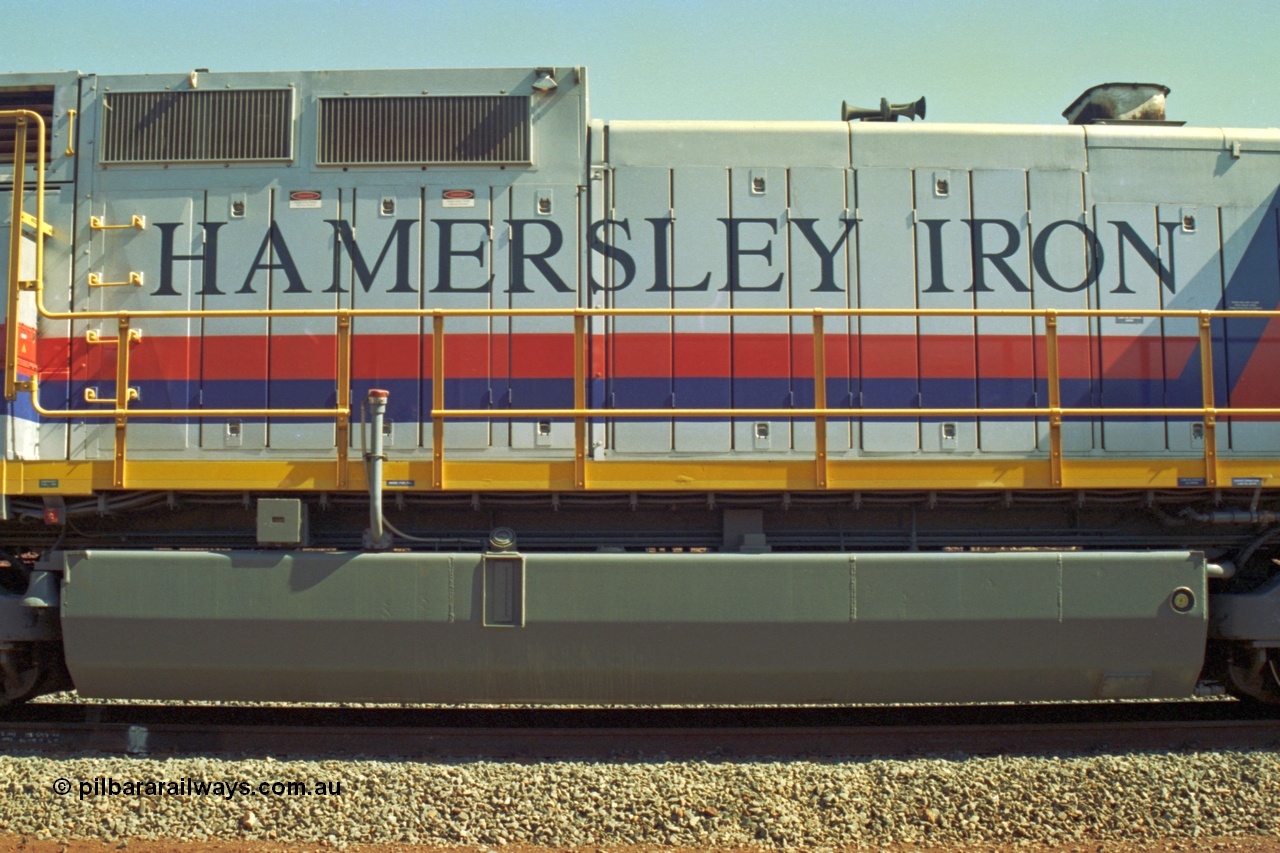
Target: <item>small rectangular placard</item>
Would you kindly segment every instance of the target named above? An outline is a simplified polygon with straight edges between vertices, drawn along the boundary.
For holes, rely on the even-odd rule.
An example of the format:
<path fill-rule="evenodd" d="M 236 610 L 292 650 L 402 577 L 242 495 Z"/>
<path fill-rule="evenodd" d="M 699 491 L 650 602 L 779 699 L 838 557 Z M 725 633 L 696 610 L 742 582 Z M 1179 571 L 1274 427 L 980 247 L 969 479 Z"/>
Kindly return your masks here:
<path fill-rule="evenodd" d="M 467 189 L 446 189 L 442 191 L 442 207 L 447 208 L 474 208 L 476 204 L 474 191 Z"/>

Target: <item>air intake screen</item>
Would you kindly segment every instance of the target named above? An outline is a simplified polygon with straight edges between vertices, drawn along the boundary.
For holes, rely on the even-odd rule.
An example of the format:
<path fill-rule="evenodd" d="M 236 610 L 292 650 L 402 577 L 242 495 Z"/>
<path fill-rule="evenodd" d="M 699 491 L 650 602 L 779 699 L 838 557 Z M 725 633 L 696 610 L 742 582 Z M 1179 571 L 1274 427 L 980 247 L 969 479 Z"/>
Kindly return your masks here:
<path fill-rule="evenodd" d="M 320 132 L 318 162 L 323 165 L 499 163 L 530 163 L 530 98 L 522 96 L 419 96 L 403 97 L 332 98 L 320 100 Z"/>
<path fill-rule="evenodd" d="M 35 112 L 44 118 L 46 129 L 46 164 L 51 157 L 52 145 L 52 122 L 54 95 L 54 87 L 33 87 L 17 89 L 0 89 L 0 111 L 16 110 L 20 109 Z M 0 164 L 11 165 L 14 156 L 16 137 L 16 118 L 0 118 Z M 36 157 L 38 136 L 36 127 L 28 122 L 26 153 L 27 163 L 33 163 Z"/>
<path fill-rule="evenodd" d="M 103 163 L 164 163 L 287 160 L 292 156 L 292 90 L 288 89 L 269 90 L 150 92 L 108 93 L 104 99 L 104 124 L 102 158 Z"/>

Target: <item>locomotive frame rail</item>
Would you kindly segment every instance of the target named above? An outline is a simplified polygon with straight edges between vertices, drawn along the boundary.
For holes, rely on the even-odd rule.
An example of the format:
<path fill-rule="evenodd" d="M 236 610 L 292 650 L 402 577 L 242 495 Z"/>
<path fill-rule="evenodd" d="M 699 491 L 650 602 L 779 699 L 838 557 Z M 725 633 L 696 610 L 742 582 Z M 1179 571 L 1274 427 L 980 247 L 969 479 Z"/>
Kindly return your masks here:
<path fill-rule="evenodd" d="M 1214 402 L 1212 320 L 1280 318 L 1280 311 L 1229 310 L 981 309 L 977 308 L 661 309 L 578 308 L 570 309 L 335 309 L 54 311 L 43 304 L 44 237 L 54 232 L 44 220 L 45 123 L 39 114 L 26 110 L 0 111 L 0 118 L 16 118 L 12 218 L 8 275 L 5 396 L 8 401 L 27 391 L 37 414 L 49 419 L 113 419 L 115 431 L 110 488 L 138 487 L 129 475 L 130 466 L 149 468 L 161 462 L 130 460 L 126 454 L 128 420 L 141 418 L 278 417 L 333 418 L 336 429 L 336 469 L 331 485 L 339 490 L 364 488 L 350 461 L 352 334 L 355 319 L 379 317 L 431 318 L 433 339 L 430 490 L 473 489 L 486 475 L 472 472 L 455 484 L 447 474 L 451 465 L 485 465 L 475 460 L 446 461 L 443 424 L 449 419 L 509 420 L 519 418 L 573 419 L 574 439 L 571 476 L 562 458 L 540 463 L 502 461 L 505 467 L 547 466 L 527 480 L 529 489 L 621 490 L 658 485 L 667 472 L 654 476 L 643 469 L 653 463 L 624 460 L 595 461 L 588 457 L 587 420 L 654 418 L 767 418 L 814 420 L 815 448 L 812 460 L 768 460 L 778 487 L 791 489 L 878 488 L 894 479 L 882 466 L 904 463 L 872 456 L 834 462 L 826 450 L 828 419 L 1016 417 L 1048 419 L 1048 456 L 1017 460 L 1025 469 L 1047 462 L 1047 477 L 1024 470 L 1016 487 L 1065 488 L 1153 486 L 1152 461 L 1160 467 L 1163 479 L 1190 477 L 1213 489 L 1236 474 L 1257 479 L 1256 460 L 1218 459 L 1216 421 L 1236 417 L 1280 418 L 1279 407 L 1219 407 Z M 814 406 L 802 408 L 592 408 L 587 406 L 589 317 L 808 317 L 812 319 Z M 825 319 L 829 317 L 1013 317 L 1043 319 L 1045 356 L 1048 405 L 1027 407 L 864 408 L 828 407 L 826 395 Z M 146 408 L 129 405 L 137 396 L 129 386 L 130 349 L 143 341 L 133 322 L 146 318 L 273 318 L 323 317 L 336 319 L 336 406 L 309 408 Z M 1066 407 L 1062 406 L 1058 323 L 1060 319 L 1107 317 L 1186 318 L 1197 319 L 1202 402 L 1200 407 Z M 444 401 L 446 320 L 455 317 L 547 317 L 573 319 L 574 401 L 573 408 L 448 409 Z M 39 380 L 19 381 L 16 376 L 20 334 L 16 320 L 22 291 L 34 291 L 37 315 L 50 320 L 109 320 L 118 324 L 115 339 L 88 332 L 87 343 L 116 346 L 115 398 L 98 398 L 87 390 L 86 402 L 104 407 L 92 409 L 46 409 L 38 402 Z M 1061 430 L 1064 418 L 1117 417 L 1200 417 L 1204 426 L 1204 455 L 1094 460 L 1064 455 Z M 34 475 L 96 463 L 5 461 L 2 492 L 21 492 Z M 37 127 L 36 215 L 27 214 L 23 206 L 28 122 Z M 725 488 L 727 466 L 760 465 L 759 460 L 689 459 L 704 472 L 697 488 Z M 1010 468 L 1010 460 L 992 457 L 955 459 L 962 466 L 978 466 L 974 476 L 948 487 L 979 488 L 995 467 Z M 33 281 L 21 279 L 22 224 L 36 231 Z M 287 482 L 298 463 L 273 463 L 265 477 Z M 760 481 L 740 480 L 734 488 L 761 488 Z M 1082 475 L 1092 466 L 1107 466 L 1101 474 Z M 92 474 L 87 491 L 103 486 Z M 939 458 L 931 455 L 924 464 L 939 465 Z M 308 486 L 323 488 L 317 475 Z"/>

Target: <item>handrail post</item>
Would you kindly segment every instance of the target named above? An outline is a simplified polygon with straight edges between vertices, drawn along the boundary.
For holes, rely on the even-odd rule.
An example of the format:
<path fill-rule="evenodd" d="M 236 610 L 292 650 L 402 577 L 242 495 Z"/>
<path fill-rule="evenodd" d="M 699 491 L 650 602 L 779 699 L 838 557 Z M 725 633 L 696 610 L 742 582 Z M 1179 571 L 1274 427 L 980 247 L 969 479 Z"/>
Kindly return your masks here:
<path fill-rule="evenodd" d="M 18 328 L 20 263 L 22 234 L 27 120 L 25 116 L 20 115 L 16 117 L 12 199 L 12 212 L 10 228 L 6 328 L 6 352 L 5 399 L 11 401 L 17 398 L 17 364 L 20 341 L 20 332 Z"/>
<path fill-rule="evenodd" d="M 349 461 L 351 406 L 350 396 L 351 376 L 351 344 L 352 318 L 344 312 L 340 312 L 337 318 L 337 411 L 336 419 L 337 485 L 340 490 L 348 486 L 349 474 Z"/>
<path fill-rule="evenodd" d="M 443 489 L 444 440 L 445 436 L 443 411 L 445 403 L 444 374 L 445 351 L 444 338 L 444 315 L 438 312 L 433 315 L 432 414 L 433 447 L 432 480 L 432 489 Z"/>
<path fill-rule="evenodd" d="M 1217 486 L 1216 443 L 1216 412 L 1213 380 L 1211 319 L 1207 312 L 1202 312 L 1199 318 L 1199 340 L 1202 386 L 1202 397 L 1204 432 L 1204 462 L 1206 487 L 1213 488 Z"/>
<path fill-rule="evenodd" d="M 1049 406 L 1050 472 L 1051 486 L 1056 487 L 1063 487 L 1062 440 L 1061 429 L 1062 425 L 1058 325 L 1058 318 L 1055 312 L 1051 310 L 1045 314 Z"/>
<path fill-rule="evenodd" d="M 819 410 L 827 409 L 824 318 L 818 309 L 814 311 L 813 318 L 813 363 L 815 408 Z M 829 473 L 828 462 L 827 419 L 825 415 L 819 414 L 814 418 L 815 432 L 815 475 L 817 487 L 821 489 L 828 489 Z"/>
<path fill-rule="evenodd" d="M 113 470 L 113 483 L 116 488 L 124 488 L 126 483 L 127 410 L 131 395 L 128 383 L 131 336 L 130 331 L 131 321 L 127 315 L 121 315 L 118 320 L 115 408 L 116 408 L 114 441 Z"/>
<path fill-rule="evenodd" d="M 581 413 L 586 407 L 586 384 L 587 380 L 586 359 L 586 332 L 587 316 L 580 310 L 576 310 L 574 316 L 574 407 L 577 412 L 574 419 L 575 440 L 574 445 L 574 476 L 576 489 L 586 489 L 586 417 Z"/>

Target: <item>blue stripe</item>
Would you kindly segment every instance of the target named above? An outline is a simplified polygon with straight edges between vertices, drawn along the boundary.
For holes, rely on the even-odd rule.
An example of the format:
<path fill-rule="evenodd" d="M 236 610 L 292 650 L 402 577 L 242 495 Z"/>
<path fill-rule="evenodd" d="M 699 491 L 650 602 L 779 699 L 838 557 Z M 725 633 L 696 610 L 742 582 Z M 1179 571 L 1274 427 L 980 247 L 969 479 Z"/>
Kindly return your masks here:
<path fill-rule="evenodd" d="M 606 414 L 609 407 L 659 409 L 663 413 L 651 420 L 668 420 L 682 408 L 779 408 L 808 408 L 814 405 L 813 385 L 809 380 L 697 378 L 619 378 L 607 384 L 613 399 L 604 396 L 605 382 L 593 379 L 590 403 Z M 337 393 L 331 380 L 212 380 L 199 384 L 150 380 L 136 383 L 141 398 L 134 406 L 149 408 L 333 408 Z M 1048 406 L 1047 381 L 1019 379 L 896 379 L 864 379 L 861 384 L 863 407 L 919 408 L 918 391 L 926 407 L 973 406 L 975 391 L 980 404 L 993 407 Z M 1061 381 L 1062 405 L 1069 408 L 1100 405 L 1102 401 L 1111 406 L 1199 406 L 1201 401 L 1197 362 L 1166 384 L 1161 381 L 1108 379 L 1096 386 L 1089 379 L 1065 379 Z M 448 408 L 491 408 L 499 418 L 503 408 L 571 408 L 573 403 L 572 379 L 519 379 L 492 386 L 496 400 L 490 401 L 490 379 L 447 379 L 444 397 Z M 376 380 L 360 379 L 352 383 L 352 401 L 357 407 L 372 386 L 390 390 L 389 413 L 394 422 L 429 421 L 432 382 L 413 379 Z M 83 400 L 84 387 L 95 387 L 100 397 L 115 397 L 114 382 L 50 381 L 40 384 L 40 405 L 56 410 L 93 408 Z M 857 397 L 847 378 L 839 377 L 827 381 L 828 406 L 856 408 Z M 28 395 L 22 393 L 16 400 L 1 403 L 0 413 L 38 421 Z M 141 422 L 182 423 L 187 419 L 137 419 Z M 287 420 L 326 422 L 329 418 L 304 418 Z M 670 409 L 673 389 L 678 407 Z M 93 424 L 99 419 L 79 419 Z"/>

